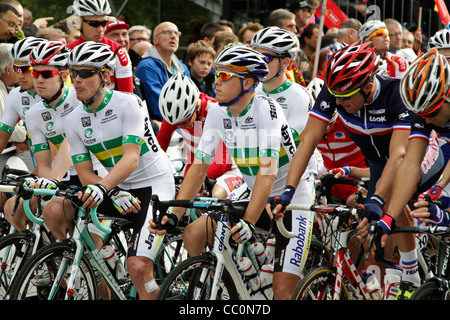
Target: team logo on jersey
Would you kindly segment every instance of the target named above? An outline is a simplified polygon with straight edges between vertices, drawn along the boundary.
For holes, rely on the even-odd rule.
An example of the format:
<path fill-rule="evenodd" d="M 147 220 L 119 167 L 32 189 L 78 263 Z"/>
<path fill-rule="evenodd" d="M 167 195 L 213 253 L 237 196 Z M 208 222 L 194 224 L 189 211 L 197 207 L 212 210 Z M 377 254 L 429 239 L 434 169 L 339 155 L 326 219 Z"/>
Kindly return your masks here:
<path fill-rule="evenodd" d="M 28 96 L 22 96 L 22 105 L 30 105 L 30 100 Z"/>
<path fill-rule="evenodd" d="M 281 104 L 285 102 L 286 101 L 286 97 L 280 96 L 282 97 L 278 97 L 276 100 L 277 102 Z"/>
<path fill-rule="evenodd" d="M 225 129 L 230 129 L 232 128 L 232 124 L 230 119 L 223 119 L 224 130 Z"/>
<path fill-rule="evenodd" d="M 87 117 L 82 117 L 81 120 L 82 126 L 85 127 L 91 126 L 91 120 L 89 116 L 85 116 Z"/>
<path fill-rule="evenodd" d="M 96 138 L 92 138 L 93 136 L 93 129 L 91 128 L 87 128 L 83 133 L 85 139 L 83 140 L 85 144 L 91 144 L 96 142 Z"/>
<path fill-rule="evenodd" d="M 245 123 L 250 124 L 248 123 L 253 123 L 253 117 L 248 116 L 244 121 Z"/>
<path fill-rule="evenodd" d="M 50 112 L 46 111 L 44 112 L 43 113 L 42 111 L 41 116 L 44 121 L 48 121 L 51 120 L 51 116 Z"/>

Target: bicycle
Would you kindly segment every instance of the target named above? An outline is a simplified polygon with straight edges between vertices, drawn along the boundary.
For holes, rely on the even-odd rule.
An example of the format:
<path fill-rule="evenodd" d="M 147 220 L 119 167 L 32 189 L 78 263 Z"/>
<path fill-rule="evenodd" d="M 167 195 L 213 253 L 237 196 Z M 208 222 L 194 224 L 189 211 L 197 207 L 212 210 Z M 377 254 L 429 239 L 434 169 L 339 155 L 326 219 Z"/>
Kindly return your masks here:
<path fill-rule="evenodd" d="M 239 245 L 230 239 L 230 227 L 239 221 L 246 208 L 248 201 L 233 201 L 229 199 L 218 199 L 198 198 L 193 200 L 185 200 L 159 201 L 155 198 L 155 206 L 160 208 L 160 214 L 159 219 L 164 215 L 168 207 L 175 206 L 189 208 L 193 207 L 207 209 L 219 215 L 216 227 L 212 250 L 206 251 L 200 255 L 191 257 L 177 265 L 167 278 L 161 287 L 157 299 L 161 300 L 218 300 L 227 299 L 234 300 L 238 299 L 245 300 L 260 298 L 265 298 L 252 290 L 250 283 L 239 266 L 238 261 L 242 256 L 248 257 L 255 268 L 259 271 L 258 263 L 249 242 Z M 277 226 L 283 236 L 293 238 L 294 234 L 286 230 L 282 220 L 277 220 Z M 320 263 L 314 260 L 315 255 L 310 255 L 309 263 Z M 325 250 L 319 241 L 312 244 L 318 244 L 320 250 Z"/>

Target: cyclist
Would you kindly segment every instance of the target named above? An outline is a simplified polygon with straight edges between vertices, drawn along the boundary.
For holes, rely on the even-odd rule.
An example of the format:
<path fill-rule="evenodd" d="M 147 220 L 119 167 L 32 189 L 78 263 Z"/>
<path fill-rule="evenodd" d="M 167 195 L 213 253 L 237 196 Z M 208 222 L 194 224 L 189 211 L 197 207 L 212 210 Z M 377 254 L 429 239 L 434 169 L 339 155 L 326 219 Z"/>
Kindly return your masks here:
<path fill-rule="evenodd" d="M 157 137 L 162 149 L 166 151 L 169 145 L 173 132 L 179 127 L 188 148 L 187 161 L 184 173 L 186 174 L 194 160 L 196 150 L 203 131 L 204 123 L 209 110 L 213 104 L 217 104 L 216 100 L 199 91 L 195 83 L 188 77 L 183 74 L 179 73 L 170 78 L 163 87 L 159 99 L 159 107 L 163 120 L 159 131 Z M 224 147 L 222 142 L 219 151 L 215 155 L 212 163 L 209 167 L 207 173 L 207 177 L 216 181 L 212 191 L 212 197 L 219 198 L 225 198 L 236 188 L 242 184 L 242 178 L 228 151 Z"/>
<path fill-rule="evenodd" d="M 403 101 L 411 113 L 411 132 L 406 154 L 395 176 L 392 192 L 396 201 L 391 201 L 386 209 L 386 213 L 384 217 L 383 232 L 388 234 L 390 227 L 389 221 L 393 219 L 395 221 L 401 213 L 403 207 L 415 193 L 422 191 L 420 187 L 422 162 L 425 154 L 429 137 L 433 130 L 439 133 L 449 133 L 450 105 L 448 98 L 450 91 L 450 71 L 447 59 L 434 48 L 418 58 L 409 68 L 400 83 L 400 94 Z M 438 210 L 426 201 L 420 201 L 414 204 L 418 207 L 427 207 L 432 221 L 445 223 L 445 212 Z M 404 283 L 403 296 L 408 298 L 420 282 Z M 429 166 L 441 159 L 429 156 L 428 161 Z M 414 210 L 412 214 L 421 217 L 422 210 Z M 393 218 L 384 218 L 388 214 Z M 425 167 L 430 171 L 434 168 Z"/>
<path fill-rule="evenodd" d="M 388 29 L 385 23 L 379 20 L 370 20 L 363 24 L 358 32 L 359 39 L 364 42 L 368 42 L 372 44 L 375 49 L 375 52 L 380 56 L 380 60 L 386 63 L 387 72 L 388 76 L 400 79 L 408 67 L 408 63 L 407 60 L 389 51 L 390 38 Z"/>
<path fill-rule="evenodd" d="M 92 41 L 107 44 L 115 56 L 115 67 L 111 74 L 111 80 L 108 88 L 126 92 L 133 92 L 133 78 L 131 61 L 125 48 L 104 36 L 105 31 L 109 20 L 107 16 L 112 12 L 108 0 L 74 0 L 73 5 L 75 15 L 79 16 L 81 20 L 81 37 L 67 45 L 71 50 L 85 41 Z"/>
<path fill-rule="evenodd" d="M 256 89 L 256 94 L 267 96 L 272 98 L 280 104 L 287 120 L 297 148 L 301 140 L 308 116 L 308 112 L 312 108 L 313 102 L 312 97 L 306 89 L 299 84 L 287 79 L 286 70 L 295 57 L 298 49 L 294 36 L 291 32 L 285 30 L 277 27 L 267 27 L 257 32 L 251 40 L 251 46 L 257 51 L 263 54 L 269 62 L 268 65 L 269 72 L 266 79 L 260 83 Z M 316 157 L 313 155 L 310 159 L 307 170 L 301 180 L 303 186 L 301 190 L 304 198 L 299 198 L 302 203 L 312 203 L 314 195 L 314 179 L 318 172 Z"/>
<path fill-rule="evenodd" d="M 150 203 L 152 193 L 157 194 L 161 200 L 169 200 L 174 197 L 175 187 L 171 164 L 157 143 L 150 122 L 145 104 L 136 95 L 107 89 L 107 84 L 110 79 L 110 70 L 114 65 L 114 55 L 105 44 L 87 41 L 73 49 L 69 57 L 69 71 L 72 77 L 77 99 L 84 103 L 68 116 L 65 122 L 66 132 L 74 165 L 80 179 L 86 187 L 80 198 L 85 208 L 99 207 L 99 212 L 122 216 L 134 222 L 132 242 L 129 247 L 127 261 L 128 271 L 141 299 L 153 299 L 157 296 L 158 287 L 153 276 L 153 261 L 163 239 L 148 232 L 147 223 L 151 218 L 152 210 Z M 108 172 L 104 177 L 99 176 L 93 171 L 92 159 L 98 159 Z"/>
<path fill-rule="evenodd" d="M 365 204 L 366 216 L 358 227 L 362 234 L 367 228 L 367 221 L 380 219 L 385 202 L 390 194 L 395 174 L 404 155 L 410 131 L 409 114 L 398 93 L 400 81 L 397 79 L 384 77 L 376 74 L 379 64 L 379 58 L 371 44 L 367 42 L 362 44 L 358 43 L 345 47 L 335 52 L 328 60 L 325 71 L 325 85 L 318 97 L 312 110 L 301 141 L 290 168 L 287 181 L 287 187 L 295 188 L 307 165 L 307 161 L 322 138 L 328 124 L 336 110 L 350 136 L 360 148 L 368 162 L 370 170 L 370 180 Z M 415 254 L 415 260 L 417 260 L 414 237 L 410 235 L 395 235 L 401 257 L 401 263 L 406 264 L 413 260 L 410 256 Z M 291 202 L 291 196 L 289 192 L 284 192 L 279 195 L 280 203 L 275 209 L 274 213 L 278 213 L 285 206 Z M 398 224 L 409 225 L 408 215 L 404 214 L 398 216 Z M 407 274 L 404 269 L 404 276 L 405 280 L 416 275 Z M 271 210 L 269 204 L 266 209 Z"/>
<path fill-rule="evenodd" d="M 55 188 L 59 182 L 63 180 L 68 183 L 76 183 L 76 173 L 70 169 L 71 165 L 68 143 L 64 136 L 64 128 L 61 120 L 76 107 L 76 98 L 74 90 L 67 86 L 66 81 L 67 75 L 67 58 L 70 51 L 63 42 L 53 41 L 43 41 L 31 51 L 29 56 L 30 64 L 32 68 L 31 73 L 33 77 L 34 86 L 41 100 L 33 105 L 26 113 L 25 124 L 31 140 L 31 147 L 36 163 L 37 184 L 41 187 Z M 5 205 L 5 214 L 10 222 L 19 230 L 25 229 L 27 217 L 20 206 L 14 216 L 12 214 L 16 197 L 11 197 Z M 53 165 L 50 144 L 54 145 L 57 150 Z M 48 228 L 52 226 L 47 223 Z"/>
<path fill-rule="evenodd" d="M 233 239 L 238 242 L 246 242 L 251 238 L 256 222 L 264 228 L 269 226 L 263 222 L 269 222 L 269 216 L 263 212 L 265 203 L 270 196 L 283 190 L 291 156 L 295 150 L 295 144 L 288 124 L 281 106 L 271 98 L 255 94 L 256 85 L 265 79 L 268 73 L 267 61 L 263 55 L 245 46 L 232 46 L 223 50 L 215 60 L 216 72 L 216 97 L 221 107 L 215 106 L 211 108 L 205 123 L 204 131 L 196 155 L 196 160 L 187 174 L 179 191 L 178 199 L 192 199 L 202 182 L 205 174 L 221 138 L 241 171 L 244 180 L 251 192 L 247 209 L 240 222 L 230 230 Z M 275 299 L 290 299 L 297 281 L 292 282 L 292 276 L 297 280 L 304 263 L 303 255 L 297 252 L 306 252 L 311 235 L 312 216 L 305 218 L 292 214 L 292 229 L 300 231 L 297 239 L 287 240 L 278 235 L 276 242 L 273 289 Z M 207 239 L 205 234 L 211 235 L 211 230 L 206 231 L 205 222 L 207 217 L 203 216 L 187 226 L 184 235 L 185 247 L 192 256 L 203 252 L 205 242 L 211 243 L 212 239 Z M 185 211 L 181 208 L 174 208 L 174 213 L 171 217 L 176 221 Z M 155 224 L 151 221 L 150 226 L 153 232 L 166 232 L 154 230 Z M 167 221 L 165 216 L 163 222 Z"/>
<path fill-rule="evenodd" d="M 317 146 L 323 160 L 323 168 L 319 169 L 319 174 L 331 174 L 338 178 L 345 178 L 361 180 L 363 178 L 367 178 L 369 174 L 365 158 L 357 144 L 352 139 L 347 132 L 338 116 L 336 111 L 328 123 L 325 134 Z M 346 205 L 350 207 L 355 207 L 355 193 L 358 191 L 359 187 L 347 185 L 334 185 L 331 190 L 331 194 L 341 200 L 345 201 Z M 323 87 L 324 81 L 316 76 L 308 85 L 307 88 L 315 100 Z M 362 190 L 363 195 L 365 196 L 365 190 Z"/>
<path fill-rule="evenodd" d="M 9 140 L 18 134 L 14 131 L 17 129 L 21 135 L 21 130 L 25 130 L 23 123 L 20 127 L 16 124 L 25 122 L 25 115 L 32 105 L 41 100 L 37 94 L 33 82 L 33 78 L 31 75 L 31 68 L 29 64 L 29 55 L 32 49 L 45 40 L 33 37 L 28 37 L 16 42 L 11 49 L 10 56 L 14 63 L 14 68 L 18 75 L 18 82 L 19 86 L 9 92 L 2 117 L 0 121 L 0 154 L 5 148 Z M 29 143 L 25 137 L 24 142 L 21 143 L 20 150 L 30 150 Z"/>

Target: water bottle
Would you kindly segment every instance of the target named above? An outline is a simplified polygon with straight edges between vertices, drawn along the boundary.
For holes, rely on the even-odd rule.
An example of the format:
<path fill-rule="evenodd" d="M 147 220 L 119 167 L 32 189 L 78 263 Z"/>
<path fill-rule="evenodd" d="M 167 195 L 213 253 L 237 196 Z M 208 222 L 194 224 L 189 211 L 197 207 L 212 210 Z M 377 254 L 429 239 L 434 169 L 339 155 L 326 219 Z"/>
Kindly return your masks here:
<path fill-rule="evenodd" d="M 100 251 L 100 253 L 103 259 L 111 268 L 115 274 L 118 280 L 121 280 L 125 278 L 126 274 L 125 268 L 124 267 L 122 263 L 119 259 L 114 249 L 109 245 L 105 245 Z"/>
<path fill-rule="evenodd" d="M 248 281 L 253 292 L 256 292 L 260 287 L 260 280 L 258 276 L 255 268 L 251 262 L 249 258 L 245 257 L 241 257 L 238 262 L 240 270 L 241 270 Z"/>
<path fill-rule="evenodd" d="M 272 285 L 274 268 L 272 263 L 270 263 L 262 266 L 260 272 L 261 289 L 263 293 L 267 300 L 273 300 L 273 292 Z"/>
<path fill-rule="evenodd" d="M 254 242 L 252 245 L 253 250 L 260 266 L 264 265 L 265 261 L 266 261 L 265 250 L 264 245 L 260 242 Z"/>
<path fill-rule="evenodd" d="M 383 300 L 383 292 L 381 288 L 381 286 L 377 279 L 375 275 L 362 269 L 361 273 L 361 277 L 363 281 L 364 281 L 369 292 L 373 299 L 374 300 Z"/>
<path fill-rule="evenodd" d="M 394 268 L 386 268 L 386 273 L 384 279 L 383 288 L 384 286 L 384 300 L 395 300 L 398 292 L 401 281 L 402 271 L 398 269 Z"/>
<path fill-rule="evenodd" d="M 275 250 L 275 237 L 272 238 L 267 240 L 266 244 L 265 253 L 267 263 L 272 263 L 273 261 Z"/>

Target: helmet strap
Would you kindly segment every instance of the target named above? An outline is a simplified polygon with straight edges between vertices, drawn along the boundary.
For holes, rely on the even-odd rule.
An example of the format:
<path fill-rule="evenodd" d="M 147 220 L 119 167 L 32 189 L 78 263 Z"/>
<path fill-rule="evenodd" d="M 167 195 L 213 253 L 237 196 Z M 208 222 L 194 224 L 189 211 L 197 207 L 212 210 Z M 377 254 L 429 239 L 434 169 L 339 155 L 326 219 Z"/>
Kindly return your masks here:
<path fill-rule="evenodd" d="M 257 85 L 256 83 L 252 85 L 249 89 L 245 90 L 244 89 L 243 79 L 241 78 L 239 78 L 241 85 L 241 92 L 237 97 L 226 103 L 219 103 L 220 106 L 227 107 L 235 103 L 240 100 L 241 97 L 245 94 L 255 89 Z"/>
<path fill-rule="evenodd" d="M 61 75 L 61 84 L 59 89 L 55 94 L 55 95 L 48 99 L 46 98 L 42 98 L 45 103 L 49 105 L 57 99 L 59 98 L 63 91 L 65 84 Z"/>
<path fill-rule="evenodd" d="M 84 101 L 83 102 L 87 108 L 91 108 L 89 107 L 102 95 L 103 91 L 104 88 L 106 87 L 102 72 L 101 74 L 100 72 L 99 74 L 102 80 L 102 82 L 99 89 L 95 95 L 94 93 L 94 95 L 91 99 Z"/>

